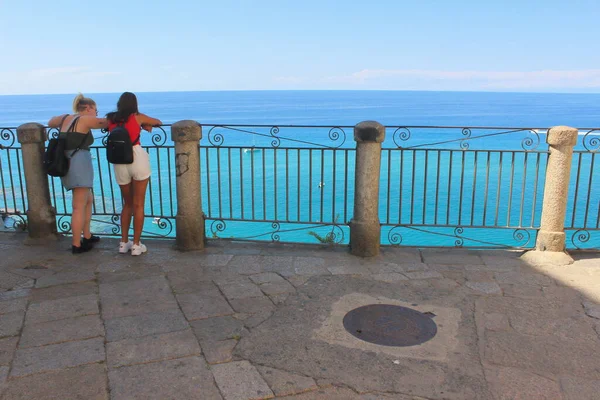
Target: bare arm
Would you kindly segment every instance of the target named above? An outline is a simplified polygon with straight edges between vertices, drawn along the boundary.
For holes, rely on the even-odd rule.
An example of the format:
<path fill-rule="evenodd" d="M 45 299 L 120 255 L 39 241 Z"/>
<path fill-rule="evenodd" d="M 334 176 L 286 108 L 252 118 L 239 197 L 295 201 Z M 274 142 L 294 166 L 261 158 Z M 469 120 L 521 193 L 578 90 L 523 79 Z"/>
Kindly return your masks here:
<path fill-rule="evenodd" d="M 69 114 L 62 114 L 64 115 L 56 116 L 52 117 L 48 122 L 48 127 L 53 128 L 60 128 L 60 124 L 63 118 L 64 117 Z"/>
<path fill-rule="evenodd" d="M 136 115 L 136 119 L 140 125 L 146 125 L 155 126 L 162 125 L 162 123 L 159 119 L 153 118 L 141 113 L 140 113 Z"/>
<path fill-rule="evenodd" d="M 108 127 L 108 120 L 105 118 L 99 118 L 91 116 L 82 116 L 80 119 L 80 123 L 81 123 L 85 124 L 85 128 L 79 129 L 82 131 L 86 131 L 90 129 L 103 129 Z"/>

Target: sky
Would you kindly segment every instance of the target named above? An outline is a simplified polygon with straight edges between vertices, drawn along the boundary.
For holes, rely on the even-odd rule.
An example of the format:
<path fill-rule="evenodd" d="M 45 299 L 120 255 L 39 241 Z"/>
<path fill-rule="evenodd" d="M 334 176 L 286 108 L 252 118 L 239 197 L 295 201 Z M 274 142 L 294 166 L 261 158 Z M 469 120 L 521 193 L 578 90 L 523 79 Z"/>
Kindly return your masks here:
<path fill-rule="evenodd" d="M 368 1 L 292 0 L 169 0 L 98 0 L 93 2 L 78 0 L 0 0 L 0 94 L 25 94 L 224 90 L 420 90 L 600 93 L 600 0 L 504 0 L 500 1 L 470 0 L 374 0 Z"/>

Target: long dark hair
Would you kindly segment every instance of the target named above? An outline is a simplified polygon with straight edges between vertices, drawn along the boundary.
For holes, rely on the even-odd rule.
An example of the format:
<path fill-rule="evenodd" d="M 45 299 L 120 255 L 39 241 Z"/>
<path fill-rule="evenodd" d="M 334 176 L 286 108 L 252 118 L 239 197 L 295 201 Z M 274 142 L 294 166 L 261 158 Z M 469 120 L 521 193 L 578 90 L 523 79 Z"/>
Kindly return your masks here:
<path fill-rule="evenodd" d="M 127 121 L 131 114 L 139 114 L 138 107 L 137 99 L 134 93 L 128 92 L 124 92 L 120 97 L 117 103 L 117 111 L 111 112 L 106 115 L 106 117 L 110 122 L 115 123 L 123 123 Z"/>

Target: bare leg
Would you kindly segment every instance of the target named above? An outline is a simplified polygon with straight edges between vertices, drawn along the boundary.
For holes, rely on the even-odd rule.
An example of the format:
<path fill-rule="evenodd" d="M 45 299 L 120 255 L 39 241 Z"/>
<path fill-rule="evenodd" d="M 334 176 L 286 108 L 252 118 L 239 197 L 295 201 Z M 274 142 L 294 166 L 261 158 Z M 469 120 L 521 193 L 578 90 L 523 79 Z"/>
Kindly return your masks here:
<path fill-rule="evenodd" d="M 132 216 L 133 210 L 133 187 L 132 183 L 125 185 L 120 185 L 121 192 L 123 201 L 121 216 L 121 225 L 122 235 L 121 242 L 126 243 L 129 241 L 128 236 L 131 223 Z"/>
<path fill-rule="evenodd" d="M 149 179 L 144 180 L 140 181 L 133 180 L 132 184 L 133 186 L 133 204 L 134 226 L 134 239 L 133 244 L 139 245 L 144 223 L 144 210 L 146 191 Z"/>
<path fill-rule="evenodd" d="M 88 196 L 85 208 L 85 218 L 84 222 L 83 233 L 84 237 L 88 239 L 92 236 L 90 227 L 91 225 L 92 210 L 93 200 L 93 194 L 91 190 L 88 191 Z"/>
<path fill-rule="evenodd" d="M 73 233 L 72 242 L 72 246 L 80 247 L 81 243 L 81 236 L 83 231 L 85 218 L 86 205 L 90 189 L 88 188 L 74 188 L 72 201 L 73 211 L 71 221 L 72 235 Z"/>

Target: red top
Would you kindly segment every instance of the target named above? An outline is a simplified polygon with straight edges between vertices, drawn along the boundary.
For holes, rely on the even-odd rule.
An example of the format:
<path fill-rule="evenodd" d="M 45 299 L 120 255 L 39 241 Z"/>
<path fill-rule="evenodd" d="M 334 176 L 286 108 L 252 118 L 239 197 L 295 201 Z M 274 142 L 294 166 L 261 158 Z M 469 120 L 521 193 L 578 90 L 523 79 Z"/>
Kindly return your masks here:
<path fill-rule="evenodd" d="M 129 133 L 132 143 L 135 143 L 136 139 L 140 136 L 141 131 L 141 127 L 138 123 L 136 119 L 134 114 L 131 114 L 125 123 L 124 126 Z M 108 128 L 111 132 L 118 124 L 109 121 Z M 139 145 L 140 143 L 139 139 L 135 145 Z"/>

